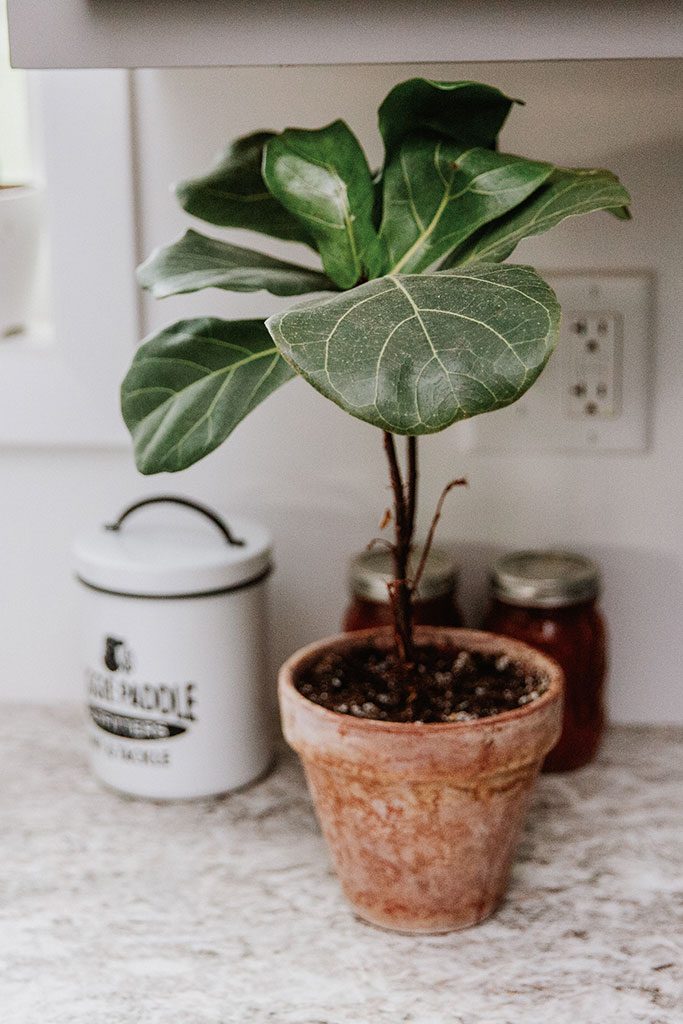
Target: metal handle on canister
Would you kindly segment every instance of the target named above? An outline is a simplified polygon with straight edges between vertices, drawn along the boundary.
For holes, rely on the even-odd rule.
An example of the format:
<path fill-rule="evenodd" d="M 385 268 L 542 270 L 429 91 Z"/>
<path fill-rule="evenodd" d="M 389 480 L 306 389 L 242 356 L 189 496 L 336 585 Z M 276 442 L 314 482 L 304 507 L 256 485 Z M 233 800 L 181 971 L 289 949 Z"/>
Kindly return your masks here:
<path fill-rule="evenodd" d="M 244 546 L 244 541 L 235 537 L 226 522 L 214 511 L 207 506 L 183 497 L 170 495 L 159 495 L 140 500 L 127 507 L 114 522 L 104 525 L 106 530 L 114 532 L 119 531 L 125 520 L 134 512 L 143 507 L 163 503 L 169 503 L 186 507 L 199 512 L 215 524 L 225 537 L 229 544 L 236 546 Z"/>

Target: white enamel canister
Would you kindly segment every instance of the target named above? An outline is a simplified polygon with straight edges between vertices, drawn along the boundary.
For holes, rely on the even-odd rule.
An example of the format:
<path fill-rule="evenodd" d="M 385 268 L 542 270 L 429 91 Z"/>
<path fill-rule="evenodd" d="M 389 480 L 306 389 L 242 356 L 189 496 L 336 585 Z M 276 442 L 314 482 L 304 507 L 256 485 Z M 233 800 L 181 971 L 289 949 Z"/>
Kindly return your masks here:
<path fill-rule="evenodd" d="M 266 581 L 271 569 L 272 545 L 266 530 L 237 516 L 227 524 L 213 511 L 186 499 L 164 496 L 132 504 L 116 521 L 80 538 L 75 545 L 76 573 L 83 586 L 82 626 L 87 718 L 92 769 L 103 783 L 128 794 L 155 799 L 186 799 L 220 794 L 244 786 L 267 771 L 273 756 L 272 705 L 268 675 Z M 169 503 L 188 507 L 181 511 L 146 507 Z"/>

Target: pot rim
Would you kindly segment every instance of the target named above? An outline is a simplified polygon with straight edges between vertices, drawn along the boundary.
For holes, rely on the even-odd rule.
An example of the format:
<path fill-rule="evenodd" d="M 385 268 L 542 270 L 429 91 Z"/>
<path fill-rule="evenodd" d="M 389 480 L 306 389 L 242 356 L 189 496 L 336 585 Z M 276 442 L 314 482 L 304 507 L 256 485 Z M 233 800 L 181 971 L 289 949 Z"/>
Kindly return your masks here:
<path fill-rule="evenodd" d="M 564 685 L 564 676 L 561 668 L 554 659 L 525 643 L 502 635 L 486 631 L 459 627 L 415 626 L 416 639 L 450 636 L 459 641 L 461 648 L 484 651 L 502 644 L 502 652 L 516 660 L 532 664 L 548 676 L 548 687 L 538 698 L 518 708 L 469 721 L 420 723 L 387 721 L 369 718 L 360 718 L 331 710 L 316 703 L 301 693 L 294 684 L 294 678 L 320 655 L 338 646 L 358 646 L 374 638 L 391 636 L 391 626 L 336 634 L 309 644 L 292 654 L 282 665 L 279 674 L 280 690 L 286 690 L 288 699 L 318 718 L 322 722 L 369 733 L 406 733 L 410 731 L 427 732 L 431 735 L 446 732 L 463 732 L 490 728 L 523 719 L 561 698 Z"/>

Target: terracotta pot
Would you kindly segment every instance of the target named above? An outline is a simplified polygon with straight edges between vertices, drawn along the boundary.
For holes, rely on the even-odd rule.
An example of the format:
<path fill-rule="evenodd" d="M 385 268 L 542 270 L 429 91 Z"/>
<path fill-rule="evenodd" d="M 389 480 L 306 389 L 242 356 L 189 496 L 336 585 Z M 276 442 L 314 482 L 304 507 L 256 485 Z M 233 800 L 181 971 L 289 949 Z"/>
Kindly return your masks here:
<path fill-rule="evenodd" d="M 557 663 L 522 643 L 488 633 L 463 629 L 418 627 L 416 641 L 451 648 L 504 654 L 548 680 L 548 688 L 538 699 L 514 711 L 471 722 L 411 724 L 361 719 L 323 709 L 300 694 L 294 686 L 302 671 L 330 650 L 343 651 L 369 642 L 386 649 L 392 642 L 387 630 L 339 635 L 304 648 L 287 661 L 280 671 L 279 694 L 285 737 L 302 759 L 317 814 L 345 893 L 358 914 L 371 923 L 400 932 L 435 933 L 465 928 L 488 918 L 502 898 L 532 788 L 544 758 L 560 735 L 563 679 Z"/>

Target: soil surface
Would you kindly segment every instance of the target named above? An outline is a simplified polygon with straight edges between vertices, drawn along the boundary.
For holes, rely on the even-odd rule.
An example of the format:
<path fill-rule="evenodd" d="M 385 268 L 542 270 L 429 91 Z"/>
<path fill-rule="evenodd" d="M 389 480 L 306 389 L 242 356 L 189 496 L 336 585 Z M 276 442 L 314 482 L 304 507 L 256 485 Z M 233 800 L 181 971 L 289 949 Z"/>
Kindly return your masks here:
<path fill-rule="evenodd" d="M 506 655 L 491 655 L 461 650 L 445 651 L 434 646 L 417 647 L 415 665 L 409 673 L 402 671 L 393 651 L 383 652 L 369 646 L 353 649 L 343 654 L 329 653 L 308 669 L 298 682 L 297 688 L 302 695 L 330 710 L 356 717 L 399 722 L 423 723 L 469 721 L 516 709 L 538 698 L 547 688 L 547 680 L 524 670 Z"/>

